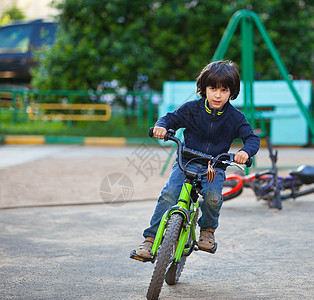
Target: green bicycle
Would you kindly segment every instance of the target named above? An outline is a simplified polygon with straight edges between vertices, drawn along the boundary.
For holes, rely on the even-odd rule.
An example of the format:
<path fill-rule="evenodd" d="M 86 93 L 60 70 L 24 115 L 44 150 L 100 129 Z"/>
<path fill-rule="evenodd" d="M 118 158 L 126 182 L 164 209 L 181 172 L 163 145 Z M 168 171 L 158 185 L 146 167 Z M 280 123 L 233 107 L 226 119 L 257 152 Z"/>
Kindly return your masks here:
<path fill-rule="evenodd" d="M 169 129 L 164 139 L 174 141 L 177 145 L 178 164 L 184 175 L 184 182 L 177 204 L 169 209 L 163 216 L 158 229 L 152 249 L 152 256 L 150 259 L 137 256 L 135 250 L 131 251 L 130 258 L 145 262 L 150 261 L 156 263 L 147 294 L 147 300 L 158 299 L 164 280 L 169 285 L 177 284 L 187 258 L 193 251 L 202 250 L 215 254 L 217 247 L 217 242 L 211 250 L 201 249 L 197 245 L 195 230 L 198 218 L 200 204 L 198 200 L 198 195 L 202 188 L 201 183 L 201 179 L 208 175 L 208 170 L 201 173 L 191 171 L 187 168 L 190 163 L 196 161 L 205 163 L 206 167 L 209 163 L 213 170 L 219 161 L 227 166 L 233 165 L 238 167 L 243 170 L 243 166 L 233 162 L 234 154 L 230 153 L 226 153 L 220 154 L 215 157 L 190 149 L 183 147 L 180 140 L 175 137 L 175 130 Z M 182 156 L 192 158 L 183 166 L 182 158 Z M 249 167 L 253 163 L 251 158 L 245 163 Z M 150 137 L 154 136 L 152 127 L 149 133 Z"/>

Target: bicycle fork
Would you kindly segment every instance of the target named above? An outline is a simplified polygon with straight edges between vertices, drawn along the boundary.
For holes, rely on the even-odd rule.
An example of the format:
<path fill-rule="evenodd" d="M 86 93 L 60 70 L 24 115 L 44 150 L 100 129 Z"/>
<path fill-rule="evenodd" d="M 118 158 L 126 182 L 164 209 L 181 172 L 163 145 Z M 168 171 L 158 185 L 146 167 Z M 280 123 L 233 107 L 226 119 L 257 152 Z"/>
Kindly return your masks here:
<path fill-rule="evenodd" d="M 157 253 L 162 241 L 167 225 L 172 214 L 177 213 L 181 214 L 183 217 L 181 232 L 178 241 L 175 253 L 173 259 L 176 264 L 181 259 L 182 255 L 190 255 L 194 249 L 195 243 L 191 244 L 186 250 L 186 244 L 187 244 L 190 233 L 192 234 L 192 241 L 196 241 L 195 226 L 193 219 L 199 206 L 199 202 L 194 203 L 190 197 L 193 186 L 190 182 L 185 182 L 183 185 L 178 202 L 178 204 L 172 207 L 166 212 L 164 214 L 161 220 L 155 239 L 152 249 L 152 262 L 154 262 L 157 256 Z"/>

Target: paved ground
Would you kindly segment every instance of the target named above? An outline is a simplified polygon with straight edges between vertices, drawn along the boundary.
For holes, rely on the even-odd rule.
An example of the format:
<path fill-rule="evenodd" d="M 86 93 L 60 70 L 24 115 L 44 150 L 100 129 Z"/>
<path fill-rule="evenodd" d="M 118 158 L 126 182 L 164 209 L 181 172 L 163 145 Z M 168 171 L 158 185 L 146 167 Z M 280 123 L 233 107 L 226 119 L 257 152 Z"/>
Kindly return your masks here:
<path fill-rule="evenodd" d="M 157 199 L 168 177 L 171 170 L 169 166 L 162 177 L 160 175 L 163 165 L 169 154 L 169 148 L 153 147 L 144 144 L 136 147 L 106 147 L 70 145 L 34 145 L 0 146 L 0 208 L 7 207 L 43 204 L 76 203 L 98 203 L 104 200 L 108 201 L 126 198 L 131 199 Z M 314 153 L 313 148 L 279 148 L 278 166 L 297 166 L 305 163 L 314 165 Z M 127 184 L 133 192 L 128 195 L 118 195 L 115 190 L 111 193 L 99 193 L 108 191 L 108 180 L 114 181 L 116 174 L 120 174 L 122 179 L 124 175 L 130 179 Z M 262 148 L 256 157 L 256 166 L 270 167 L 270 162 L 267 150 Z M 282 169 L 281 174 L 287 173 L 288 169 Z M 115 188 L 112 184 L 110 188 Z"/>
<path fill-rule="evenodd" d="M 131 179 L 131 187 L 134 193 L 127 198 L 138 199 L 156 198 L 164 184 L 171 168 L 169 167 L 163 178 L 159 174 L 168 155 L 169 150 L 144 145 L 136 147 L 105 147 L 69 145 L 32 145 L 30 146 L 0 146 L 0 207 L 31 205 L 38 204 L 102 202 L 100 191 L 103 182 L 114 174 L 125 175 Z M 110 195 L 107 195 L 106 200 L 110 201 Z"/>
<path fill-rule="evenodd" d="M 153 265 L 129 259 L 129 252 L 142 241 L 141 232 L 147 225 L 154 206 L 153 201 L 128 203 L 122 206 L 104 205 L 17 209 L 0 211 L 1 244 L 0 249 L 0 299 L 144 299 L 153 270 Z M 314 240 L 313 236 L 314 228 L 313 214 L 314 210 L 314 201 L 310 198 L 305 198 L 299 201 L 286 203 L 283 211 L 277 212 L 268 209 L 265 204 L 248 198 L 226 203 L 222 209 L 221 224 L 217 233 L 218 249 L 215 255 L 202 252 L 194 252 L 188 259 L 179 284 L 173 287 L 164 285 L 160 299 L 314 299 Z"/>
<path fill-rule="evenodd" d="M 113 202 L 104 205 L 99 194 L 101 183 L 111 174 L 118 171 L 131 177 L 134 194 L 127 199 L 144 199 L 149 195 L 158 194 L 166 178 L 157 177 L 158 167 L 147 181 L 129 161 L 136 158 L 139 148 L 113 148 L 70 146 L 1 146 L 0 151 L 0 161 L 1 203 L 3 208 L 13 204 L 18 207 L 55 203 L 55 193 L 61 205 L 75 200 L 79 203 L 100 203 L 95 205 L 44 207 L 32 207 L 0 210 L 0 299 L 144 299 L 153 269 L 153 264 L 145 264 L 129 259 L 129 252 L 140 243 L 142 230 L 147 226 L 155 205 L 154 201 L 142 201 L 116 202 L 117 190 L 112 195 Z M 219 247 L 215 255 L 195 251 L 188 260 L 179 284 L 173 287 L 164 286 L 160 299 L 314 299 L 314 218 L 314 203 L 312 195 L 284 203 L 282 211 L 269 210 L 265 203 L 256 201 L 251 193 L 245 193 L 241 198 L 224 204 L 217 236 Z M 279 149 L 279 164 L 299 165 L 306 161 L 314 164 L 313 149 Z M 270 165 L 266 151 L 262 148 L 258 160 L 258 165 Z M 82 192 L 85 198 L 77 198 Z M 160 157 L 165 157 L 161 149 Z M 82 183 L 86 181 L 90 181 L 86 186 Z M 89 190 L 93 191 L 88 199 Z M 76 178 L 72 182 L 68 177 Z"/>

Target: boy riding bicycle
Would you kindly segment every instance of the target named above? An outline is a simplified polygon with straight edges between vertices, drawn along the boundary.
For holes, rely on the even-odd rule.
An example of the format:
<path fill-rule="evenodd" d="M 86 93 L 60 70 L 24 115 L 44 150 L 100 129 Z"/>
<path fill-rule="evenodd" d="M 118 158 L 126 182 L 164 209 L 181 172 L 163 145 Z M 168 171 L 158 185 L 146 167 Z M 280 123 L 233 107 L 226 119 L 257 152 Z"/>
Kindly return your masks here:
<path fill-rule="evenodd" d="M 241 138 L 244 145 L 236 154 L 234 159 L 235 163 L 243 164 L 259 150 L 259 137 L 253 133 L 252 127 L 247 121 L 242 113 L 231 105 L 229 101 L 237 98 L 240 90 L 240 79 L 237 65 L 229 61 L 217 61 L 209 64 L 203 69 L 197 79 L 197 92 L 201 97 L 201 99 L 187 102 L 173 112 L 167 114 L 156 122 L 153 133 L 156 138 L 163 140 L 168 129 L 175 129 L 184 128 L 184 145 L 191 149 L 215 156 L 221 153 L 228 152 L 234 139 Z M 212 183 L 202 179 L 202 187 L 201 194 L 204 200 L 201 205 L 202 215 L 198 221 L 200 228 L 200 235 L 198 243 L 199 248 L 206 251 L 212 249 L 215 245 L 215 238 L 214 233 L 218 225 L 220 210 L 223 202 L 222 197 L 222 191 L 226 167 L 219 163 L 215 170 L 215 176 Z M 177 203 L 183 183 L 184 177 L 177 163 L 175 163 L 170 176 L 159 198 L 148 228 L 144 230 L 143 235 L 145 240 L 136 250 L 136 255 L 146 258 L 150 258 L 155 236 L 162 216 L 168 209 Z M 192 162 L 193 167 L 198 168 L 203 167 Z M 186 157 L 185 163 L 188 161 Z"/>

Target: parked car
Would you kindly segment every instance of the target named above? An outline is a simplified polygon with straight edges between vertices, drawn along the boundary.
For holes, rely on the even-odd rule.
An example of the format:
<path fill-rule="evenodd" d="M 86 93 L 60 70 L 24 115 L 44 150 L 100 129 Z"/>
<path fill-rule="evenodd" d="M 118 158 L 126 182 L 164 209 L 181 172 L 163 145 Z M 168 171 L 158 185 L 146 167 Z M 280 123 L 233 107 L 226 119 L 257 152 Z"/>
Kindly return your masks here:
<path fill-rule="evenodd" d="M 56 30 L 56 23 L 42 20 L 38 20 L 34 21 L 21 23 L 16 23 L 6 26 L 0 27 L 0 84 L 28 84 L 31 80 L 30 68 L 36 64 L 33 55 L 34 51 L 41 49 L 45 45 L 52 46 L 55 40 Z"/>

